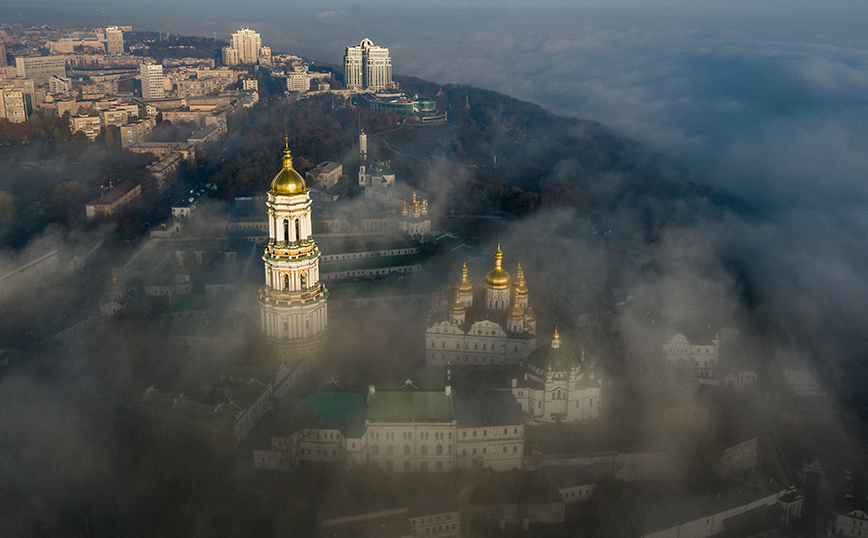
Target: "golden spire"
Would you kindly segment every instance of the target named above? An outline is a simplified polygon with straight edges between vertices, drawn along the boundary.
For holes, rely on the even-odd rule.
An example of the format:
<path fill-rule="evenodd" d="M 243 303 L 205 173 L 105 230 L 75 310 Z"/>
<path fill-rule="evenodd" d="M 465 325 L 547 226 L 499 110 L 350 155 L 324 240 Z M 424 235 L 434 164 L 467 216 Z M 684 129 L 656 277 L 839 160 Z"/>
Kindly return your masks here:
<path fill-rule="evenodd" d="M 288 135 L 286 135 L 285 142 L 286 144 L 283 156 L 283 166 L 281 171 L 276 175 L 272 181 L 270 191 L 275 194 L 284 195 L 300 194 L 306 191 L 306 183 L 300 174 L 294 170 L 292 158 L 290 150 L 288 146 Z"/>
<path fill-rule="evenodd" d="M 510 276 L 502 268 L 502 263 L 503 253 L 500 246 L 500 241 L 498 241 L 498 245 L 495 254 L 495 268 L 486 275 L 486 286 L 491 289 L 496 290 L 505 290 L 509 288 L 510 284 Z"/>
<path fill-rule="evenodd" d="M 525 278 L 523 270 L 519 262 L 516 272 L 517 276 L 517 280 L 515 286 L 516 294 L 518 299 L 522 300 L 526 300 L 529 295 L 529 291 L 527 287 Z"/>
<path fill-rule="evenodd" d="M 552 336 L 551 347 L 554 349 L 560 348 L 561 342 L 560 336 L 558 330 L 558 323 L 556 320 L 555 328 Z"/>
<path fill-rule="evenodd" d="M 512 306 L 508 310 L 507 315 L 509 320 L 514 321 L 520 321 L 524 319 L 524 311 L 519 304 L 517 298 L 517 291 L 513 288 L 513 297 Z"/>
<path fill-rule="evenodd" d="M 462 270 L 462 277 L 458 285 L 458 291 L 461 296 L 472 296 L 473 292 L 473 288 L 472 283 L 468 275 L 468 269 L 465 261 Z"/>

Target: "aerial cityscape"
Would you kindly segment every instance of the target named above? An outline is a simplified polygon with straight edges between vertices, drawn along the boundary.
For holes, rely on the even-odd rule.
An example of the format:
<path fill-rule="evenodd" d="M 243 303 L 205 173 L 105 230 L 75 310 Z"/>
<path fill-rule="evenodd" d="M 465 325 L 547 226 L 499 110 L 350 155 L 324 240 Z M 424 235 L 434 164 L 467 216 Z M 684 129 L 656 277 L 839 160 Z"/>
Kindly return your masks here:
<path fill-rule="evenodd" d="M 218 1 L 206 22 L 195 2 L 139 19 L 135 6 L 12 2 L 0 24 L 0 536 L 645 537 L 807 537 L 868 534 L 868 271 L 864 175 L 868 145 L 868 39 L 842 31 L 838 42 L 826 35 L 835 18 L 868 19 L 863 10 L 835 11 L 811 30 L 751 30 L 713 10 L 708 17 L 631 6 L 627 29 L 602 11 L 509 5 L 500 16 L 452 3 L 436 13 L 419 6 L 414 21 L 381 5 L 299 13 L 286 24 L 287 7 L 264 2 L 273 15 L 238 23 Z M 652 97 L 661 83 L 636 74 L 616 51 L 621 46 L 691 55 L 696 78 L 658 62 L 666 83 L 696 92 L 687 97 Z M 772 100 L 770 70 L 747 66 L 763 35 L 790 53 L 761 52 L 761 62 L 797 62 L 806 87 Z M 616 70 L 642 87 L 590 98 L 591 85 L 617 85 Z M 576 59 L 587 71 L 572 82 L 564 58 L 595 55 L 599 64 Z M 703 82 L 725 97 L 703 104 Z M 573 37 L 578 28 L 599 43 Z"/>

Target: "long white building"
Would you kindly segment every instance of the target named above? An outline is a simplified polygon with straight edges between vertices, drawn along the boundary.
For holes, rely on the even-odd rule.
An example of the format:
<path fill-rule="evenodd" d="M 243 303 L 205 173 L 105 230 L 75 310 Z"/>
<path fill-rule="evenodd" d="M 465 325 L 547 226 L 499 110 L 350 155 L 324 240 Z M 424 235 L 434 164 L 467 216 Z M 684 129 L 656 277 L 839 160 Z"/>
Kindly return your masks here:
<path fill-rule="evenodd" d="M 371 384 L 367 396 L 328 389 L 308 394 L 295 409 L 286 435 L 272 438 L 270 450 L 254 450 L 254 465 L 260 468 L 286 468 L 290 462 L 310 461 L 319 462 L 336 462 L 347 468 L 368 465 L 375 469 L 387 472 L 448 472 L 460 468 L 490 468 L 496 470 L 523 469 L 525 425 L 518 405 L 507 392 L 468 400 L 455 400 L 449 384 L 441 391 L 421 391 L 411 388 L 389 391 L 379 391 Z"/>
<path fill-rule="evenodd" d="M 374 45 L 370 39 L 366 38 L 358 45 L 346 47 L 345 56 L 345 83 L 348 89 L 355 90 L 368 90 L 375 91 L 393 87 L 392 76 L 392 65 L 388 48 Z"/>

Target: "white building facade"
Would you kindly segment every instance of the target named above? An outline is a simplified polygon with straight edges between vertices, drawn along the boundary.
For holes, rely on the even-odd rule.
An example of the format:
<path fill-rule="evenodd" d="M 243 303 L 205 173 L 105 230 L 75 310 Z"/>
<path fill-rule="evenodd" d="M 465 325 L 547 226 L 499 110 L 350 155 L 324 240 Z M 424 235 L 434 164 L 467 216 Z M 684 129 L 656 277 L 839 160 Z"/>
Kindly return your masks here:
<path fill-rule="evenodd" d="M 259 61 L 260 51 L 262 47 L 262 42 L 260 34 L 248 28 L 243 28 L 231 34 L 229 47 L 237 51 L 237 57 L 238 63 L 245 64 L 255 64 Z"/>
<path fill-rule="evenodd" d="M 142 88 L 142 98 L 146 100 L 157 99 L 161 99 L 165 97 L 165 93 L 163 81 L 163 66 L 159 64 L 147 63 L 142 63 L 140 66 L 140 72 Z"/>
<path fill-rule="evenodd" d="M 388 48 L 374 45 L 372 41 L 366 38 L 359 45 L 346 47 L 345 56 L 345 83 L 348 89 L 357 91 L 364 90 L 376 91 L 393 87 L 391 58 Z"/>
<path fill-rule="evenodd" d="M 715 378 L 715 370 L 718 362 L 719 350 L 719 337 L 701 341 L 691 341 L 684 334 L 678 333 L 671 338 L 669 342 L 663 345 L 663 352 L 666 363 L 687 369 L 694 369 L 696 377 L 705 378 Z"/>

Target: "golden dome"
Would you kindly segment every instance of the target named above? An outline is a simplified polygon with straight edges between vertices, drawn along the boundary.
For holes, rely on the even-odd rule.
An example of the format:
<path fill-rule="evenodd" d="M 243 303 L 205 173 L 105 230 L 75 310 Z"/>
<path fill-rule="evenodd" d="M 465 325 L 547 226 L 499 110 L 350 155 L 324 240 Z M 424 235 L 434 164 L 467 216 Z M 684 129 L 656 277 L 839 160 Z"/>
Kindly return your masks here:
<path fill-rule="evenodd" d="M 517 300 L 517 294 L 514 290 L 513 305 L 508 309 L 507 314 L 508 319 L 512 321 L 522 321 L 524 318 L 524 310 L 519 304 Z"/>
<path fill-rule="evenodd" d="M 505 290 L 509 288 L 511 281 L 509 274 L 502 269 L 502 261 L 503 253 L 501 250 L 499 242 L 495 255 L 495 268 L 486 275 L 486 285 L 489 289 L 496 290 Z"/>
<path fill-rule="evenodd" d="M 529 291 L 527 287 L 526 282 L 522 268 L 520 264 L 518 264 L 517 269 L 517 281 L 515 287 L 516 295 L 517 299 L 527 299 L 529 296 Z"/>
<path fill-rule="evenodd" d="M 291 153 L 288 147 L 288 141 L 287 146 L 284 152 L 283 161 L 283 168 L 274 178 L 271 183 L 270 192 L 279 195 L 285 195 L 300 194 L 307 191 L 306 184 L 302 177 L 293 167 Z"/>
<path fill-rule="evenodd" d="M 456 291 L 454 304 L 453 302 L 451 309 L 452 314 L 456 315 L 460 315 L 464 314 L 466 310 L 463 304 L 459 298 L 459 292 L 457 289 Z"/>
<path fill-rule="evenodd" d="M 471 296 L 473 293 L 473 288 L 471 280 L 469 279 L 467 266 L 465 261 L 462 270 L 462 278 L 458 285 L 459 296 Z"/>

